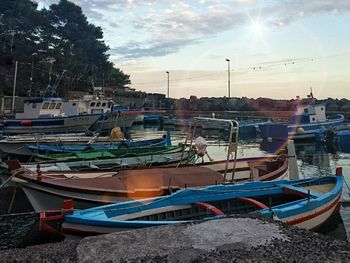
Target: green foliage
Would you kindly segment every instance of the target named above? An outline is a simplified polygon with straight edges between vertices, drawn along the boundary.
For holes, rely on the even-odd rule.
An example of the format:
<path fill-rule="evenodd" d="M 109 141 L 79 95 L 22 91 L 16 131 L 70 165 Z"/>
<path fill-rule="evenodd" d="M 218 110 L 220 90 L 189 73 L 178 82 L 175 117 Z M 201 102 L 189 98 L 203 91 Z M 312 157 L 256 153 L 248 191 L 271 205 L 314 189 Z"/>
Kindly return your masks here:
<path fill-rule="evenodd" d="M 30 87 L 34 96 L 42 95 L 49 83 L 51 67 L 52 71 L 50 83 L 58 86 L 59 95 L 63 95 L 68 90 L 90 91 L 93 86 L 100 86 L 105 83 L 113 87 L 123 87 L 130 83 L 129 76 L 124 74 L 121 70 L 115 68 L 109 60 L 109 47 L 104 43 L 102 29 L 88 22 L 80 7 L 66 0 L 62 0 L 57 4 L 51 5 L 49 9 L 38 10 L 37 5 L 30 0 L 1 0 L 0 11 L 0 85 L 5 88 L 0 91 L 6 95 L 10 95 L 13 80 L 14 68 L 14 61 L 19 61 L 17 95 L 27 96 Z M 29 81 L 32 75 L 32 82 Z"/>

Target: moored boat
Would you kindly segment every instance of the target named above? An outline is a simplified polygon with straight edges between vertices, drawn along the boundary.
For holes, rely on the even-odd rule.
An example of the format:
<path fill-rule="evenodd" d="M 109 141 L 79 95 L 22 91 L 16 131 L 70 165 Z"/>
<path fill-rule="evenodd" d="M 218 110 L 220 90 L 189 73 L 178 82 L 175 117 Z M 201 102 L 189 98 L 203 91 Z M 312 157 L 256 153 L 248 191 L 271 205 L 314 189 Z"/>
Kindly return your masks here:
<path fill-rule="evenodd" d="M 143 155 L 147 155 L 155 153 L 161 153 L 174 152 L 182 149 L 183 146 L 181 144 L 174 146 L 162 146 L 140 147 L 123 148 L 113 149 L 109 149 L 105 151 L 93 151 L 95 150 L 80 152 L 61 153 L 43 154 L 38 154 L 34 155 L 35 161 L 41 161 L 39 162 L 48 161 L 57 161 L 55 162 L 68 161 L 91 160 L 110 158 L 139 156 Z"/>
<path fill-rule="evenodd" d="M 296 111 L 289 122 L 276 122 L 276 124 L 283 124 L 287 125 L 289 138 L 295 140 L 302 140 L 315 139 L 320 131 L 328 129 L 342 124 L 345 120 L 344 115 L 340 114 L 336 114 L 327 118 L 326 113 L 326 109 L 325 105 L 321 104 L 314 104 L 313 97 L 312 98 L 312 103 L 305 105 L 298 105 Z M 265 126 L 263 124 L 258 127 Z"/>
<path fill-rule="evenodd" d="M 256 212 L 269 218 L 281 221 L 287 224 L 310 230 L 322 225 L 332 214 L 338 212 L 341 200 L 343 183 L 343 176 L 328 176 L 326 177 L 305 179 L 289 181 L 283 180 L 267 182 L 254 182 L 232 185 L 217 185 L 193 189 L 184 189 L 167 196 L 125 202 L 82 210 L 76 210 L 65 216 L 62 228 L 63 233 L 71 235 L 95 235 L 139 228 L 184 223 L 220 218 L 231 215 Z"/>
<path fill-rule="evenodd" d="M 68 145 L 70 144 L 62 145 L 50 145 L 45 144 L 35 145 L 31 145 L 27 144 L 26 147 L 32 151 L 32 153 L 43 153 L 47 154 L 54 153 L 67 153 L 89 151 L 107 151 L 113 149 L 129 148 L 138 147 L 147 147 L 170 146 L 171 144 L 170 132 L 159 138 L 150 139 L 134 141 L 126 140 L 117 140 L 101 143 L 103 142 L 95 143 L 94 139 L 87 143 L 81 144 L 76 144 Z"/>
<path fill-rule="evenodd" d="M 23 113 L 16 113 L 15 119 L 7 119 L 3 120 L 2 132 L 9 135 L 14 134 L 45 133 L 57 133 L 80 132 L 86 132 L 100 117 L 100 113 L 94 114 L 67 114 L 67 110 L 69 107 L 61 98 L 39 98 L 37 99 L 29 99 L 25 101 Z M 71 107 L 78 107 L 75 105 Z"/>
<path fill-rule="evenodd" d="M 228 170 L 226 161 L 205 163 L 201 166 L 185 165 L 182 167 L 149 168 L 103 171 L 73 172 L 44 172 L 39 169 L 37 173 L 23 168 L 15 161 L 8 161 L 8 165 L 15 179 L 22 187 L 33 207 L 37 211 L 41 211 L 60 208 L 64 199 L 74 199 L 76 208 L 83 208 L 112 203 L 133 199 L 154 196 L 163 195 L 183 188 L 203 186 L 214 184 L 218 184 L 226 182 L 250 180 L 271 180 L 285 178 L 288 176 L 288 163 L 287 158 L 273 157 L 264 157 L 262 158 L 248 158 L 228 162 L 229 168 Z M 235 169 L 231 168 L 235 164 Z M 181 158 L 185 159 L 185 155 Z"/>
<path fill-rule="evenodd" d="M 184 151 L 182 146 L 175 147 L 165 148 L 158 151 L 158 152 L 151 148 L 144 148 L 144 153 L 135 154 L 131 154 L 123 156 L 114 156 L 113 154 L 106 152 L 99 152 L 99 156 L 94 153 L 77 153 L 77 156 L 83 157 L 79 160 L 70 159 L 63 161 L 51 161 L 29 164 L 23 164 L 22 167 L 34 172 L 38 169 L 38 164 L 42 172 L 59 171 L 65 172 L 70 171 L 84 171 L 84 173 L 74 175 L 80 178 L 84 178 L 86 172 L 99 170 L 102 171 L 107 171 L 133 168 L 136 167 L 161 166 L 179 163 L 181 161 L 185 163 L 191 162 L 195 156 L 195 150 L 190 150 Z M 147 152 L 147 149 L 152 149 L 152 151 Z"/>

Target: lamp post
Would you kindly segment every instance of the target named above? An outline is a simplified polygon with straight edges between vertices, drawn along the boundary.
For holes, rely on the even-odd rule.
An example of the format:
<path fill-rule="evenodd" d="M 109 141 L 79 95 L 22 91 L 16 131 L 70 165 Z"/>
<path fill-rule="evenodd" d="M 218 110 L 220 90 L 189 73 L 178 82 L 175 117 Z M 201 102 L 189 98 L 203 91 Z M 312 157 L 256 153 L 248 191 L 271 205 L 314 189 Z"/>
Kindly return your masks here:
<path fill-rule="evenodd" d="M 34 60 L 34 56 L 39 55 L 36 53 L 32 53 L 32 58 L 31 67 L 30 78 L 29 89 L 28 96 L 30 97 L 32 96 L 32 92 L 33 76 L 33 70 Z"/>
<path fill-rule="evenodd" d="M 226 60 L 228 63 L 228 98 L 230 98 L 230 59 L 227 58 Z"/>
<path fill-rule="evenodd" d="M 169 71 L 166 71 L 167 75 L 167 98 L 169 98 Z"/>

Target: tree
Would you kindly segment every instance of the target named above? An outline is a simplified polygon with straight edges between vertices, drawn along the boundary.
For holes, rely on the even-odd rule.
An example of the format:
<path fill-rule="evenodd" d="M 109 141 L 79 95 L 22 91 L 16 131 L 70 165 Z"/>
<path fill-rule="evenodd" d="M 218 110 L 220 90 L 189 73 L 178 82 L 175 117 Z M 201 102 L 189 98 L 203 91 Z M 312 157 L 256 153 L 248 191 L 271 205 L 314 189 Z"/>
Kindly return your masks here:
<path fill-rule="evenodd" d="M 57 4 L 53 4 L 47 9 L 37 10 L 37 5 L 29 0 L 2 0 L 0 8 L 0 32 L 4 32 L 0 37 L 0 59 L 9 62 L 0 64 L 1 83 L 6 93 L 11 93 L 13 74 L 13 66 L 11 62 L 16 60 L 20 62 L 18 85 L 18 95 L 26 95 L 30 85 L 36 91 L 36 95 L 43 92 L 49 84 L 54 85 L 59 85 L 58 90 L 62 95 L 66 89 L 88 91 L 98 82 L 112 83 L 119 88 L 130 83 L 129 76 L 118 69 L 109 61 L 109 48 L 103 40 L 103 33 L 102 29 L 88 22 L 80 7 L 66 0 L 62 0 Z M 33 83 L 28 80 L 33 77 Z M 51 83 L 48 82 L 51 75 Z"/>

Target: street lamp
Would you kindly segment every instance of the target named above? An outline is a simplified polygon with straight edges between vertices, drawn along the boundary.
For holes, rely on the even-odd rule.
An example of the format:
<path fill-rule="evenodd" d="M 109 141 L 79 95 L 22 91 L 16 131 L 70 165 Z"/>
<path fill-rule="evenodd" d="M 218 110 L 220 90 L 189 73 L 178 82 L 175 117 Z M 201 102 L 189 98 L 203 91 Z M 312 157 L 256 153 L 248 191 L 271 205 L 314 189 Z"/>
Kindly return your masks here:
<path fill-rule="evenodd" d="M 228 98 L 230 98 L 230 59 L 227 58 L 226 60 L 228 63 Z"/>
<path fill-rule="evenodd" d="M 28 96 L 31 97 L 32 95 L 32 90 L 33 78 L 33 74 L 34 60 L 34 56 L 39 55 L 36 53 L 32 53 L 32 57 L 31 68 L 30 76 L 29 91 Z"/>
<path fill-rule="evenodd" d="M 169 71 L 166 71 L 167 75 L 167 98 L 169 98 Z"/>

